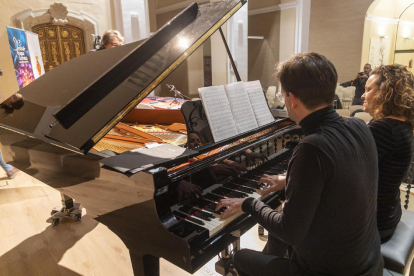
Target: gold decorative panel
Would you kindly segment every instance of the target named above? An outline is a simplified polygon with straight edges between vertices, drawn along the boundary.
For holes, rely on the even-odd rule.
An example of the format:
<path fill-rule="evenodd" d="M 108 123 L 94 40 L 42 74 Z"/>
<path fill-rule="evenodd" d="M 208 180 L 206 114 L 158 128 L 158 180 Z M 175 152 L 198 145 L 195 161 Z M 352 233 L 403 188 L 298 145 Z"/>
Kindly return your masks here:
<path fill-rule="evenodd" d="M 51 70 L 62 63 L 85 53 L 85 49 L 83 31 L 76 27 L 68 25 L 60 26 L 49 24 L 44 24 L 33 27 L 31 30 L 39 35 L 39 39 L 45 71 L 47 72 Z"/>

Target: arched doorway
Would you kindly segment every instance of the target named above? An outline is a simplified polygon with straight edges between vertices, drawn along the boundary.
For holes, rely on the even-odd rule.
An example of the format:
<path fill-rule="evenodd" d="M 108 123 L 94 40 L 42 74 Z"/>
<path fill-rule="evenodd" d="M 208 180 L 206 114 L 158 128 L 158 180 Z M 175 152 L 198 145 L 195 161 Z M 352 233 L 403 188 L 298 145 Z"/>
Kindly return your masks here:
<path fill-rule="evenodd" d="M 407 53 L 401 52 L 414 47 L 414 40 L 409 39 L 414 37 L 414 23 L 412 18 L 414 14 L 414 0 L 375 0 L 368 9 L 366 15 L 361 61 L 361 69 L 365 63 L 370 63 L 375 67 L 383 64 L 385 65 L 395 63 L 399 63 L 409 68 L 410 64 L 410 58 L 405 57 Z"/>
<path fill-rule="evenodd" d="M 74 26 L 68 25 L 61 26 L 50 24 L 43 24 L 32 27 L 32 31 L 38 34 L 39 40 L 45 71 L 45 73 L 62 63 L 85 53 L 84 37 L 83 30 Z"/>

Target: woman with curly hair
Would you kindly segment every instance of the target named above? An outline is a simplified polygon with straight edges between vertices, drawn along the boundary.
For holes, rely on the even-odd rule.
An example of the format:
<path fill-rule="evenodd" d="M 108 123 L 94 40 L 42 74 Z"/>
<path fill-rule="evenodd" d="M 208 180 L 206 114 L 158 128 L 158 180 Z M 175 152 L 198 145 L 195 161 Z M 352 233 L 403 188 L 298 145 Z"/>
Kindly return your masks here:
<path fill-rule="evenodd" d="M 378 154 L 378 159 L 379 177 L 378 181 L 377 220 L 378 229 L 380 233 L 382 243 L 388 241 L 392 236 L 402 215 L 399 188 L 409 169 L 412 157 L 413 146 L 414 106 L 414 91 L 413 87 L 414 81 L 413 75 L 403 65 L 383 65 L 373 70 L 366 84 L 365 93 L 362 95 L 364 111 L 373 116 L 373 120 L 368 124 L 376 143 Z"/>

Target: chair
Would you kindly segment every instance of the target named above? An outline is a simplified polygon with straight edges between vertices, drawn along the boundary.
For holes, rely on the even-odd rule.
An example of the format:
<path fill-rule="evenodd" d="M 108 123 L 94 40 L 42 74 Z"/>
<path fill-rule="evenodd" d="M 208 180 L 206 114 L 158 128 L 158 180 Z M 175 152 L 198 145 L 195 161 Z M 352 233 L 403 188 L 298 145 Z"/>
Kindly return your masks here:
<path fill-rule="evenodd" d="M 340 88 L 340 92 L 342 89 L 343 95 L 343 100 L 347 100 L 352 101 L 353 95 L 352 96 L 352 91 L 350 89 L 346 88 L 342 88 L 341 90 Z"/>
<path fill-rule="evenodd" d="M 346 88 L 340 86 L 338 91 L 343 93 L 343 97 L 342 100 L 343 106 L 348 108 L 351 102 L 352 102 L 353 94 L 352 96 L 352 91 Z"/>
<path fill-rule="evenodd" d="M 351 94 L 351 98 L 354 98 L 355 94 L 356 88 L 355 86 L 350 86 L 346 88 Z"/>
<path fill-rule="evenodd" d="M 340 100 L 341 99 L 342 101 L 343 96 L 343 92 L 336 92 L 336 96 L 337 94 Z"/>
<path fill-rule="evenodd" d="M 350 113 L 348 109 L 336 109 L 336 111 L 339 115 L 344 116 L 348 116 L 349 118 L 350 114 Z"/>
<path fill-rule="evenodd" d="M 414 212 L 405 210 L 402 210 L 402 216 L 392 237 L 389 241 L 381 245 L 381 252 L 384 258 L 384 268 L 405 275 L 410 268 L 413 259 L 414 249 Z"/>
<path fill-rule="evenodd" d="M 355 110 L 362 109 L 363 111 L 363 108 L 364 110 L 363 105 L 352 105 L 349 107 L 349 111 L 351 115 Z"/>
<path fill-rule="evenodd" d="M 266 97 L 269 105 L 273 104 L 274 101 L 276 96 L 276 86 L 269 86 L 266 93 Z"/>
<path fill-rule="evenodd" d="M 360 118 L 366 122 L 364 123 L 368 123 L 372 120 L 372 116 L 370 114 L 363 112 L 359 112 L 355 114 L 355 118 L 356 117 Z"/>

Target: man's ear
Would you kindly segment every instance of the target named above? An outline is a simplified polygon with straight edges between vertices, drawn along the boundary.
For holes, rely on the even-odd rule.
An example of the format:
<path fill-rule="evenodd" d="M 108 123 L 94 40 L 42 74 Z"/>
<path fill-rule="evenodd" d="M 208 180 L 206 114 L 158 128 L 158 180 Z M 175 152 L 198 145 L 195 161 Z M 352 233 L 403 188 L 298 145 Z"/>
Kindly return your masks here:
<path fill-rule="evenodd" d="M 289 92 L 289 96 L 291 101 L 291 108 L 294 109 L 298 106 L 300 100 L 296 97 L 293 93 Z"/>

